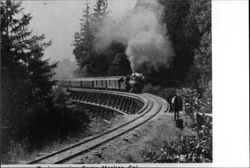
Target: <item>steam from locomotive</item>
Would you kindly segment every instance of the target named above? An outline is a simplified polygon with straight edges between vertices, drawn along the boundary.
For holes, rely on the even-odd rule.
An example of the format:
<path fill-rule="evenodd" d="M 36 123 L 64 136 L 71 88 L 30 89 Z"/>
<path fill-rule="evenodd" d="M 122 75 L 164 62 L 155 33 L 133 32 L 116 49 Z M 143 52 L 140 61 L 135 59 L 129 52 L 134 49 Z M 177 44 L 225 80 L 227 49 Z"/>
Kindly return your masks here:
<path fill-rule="evenodd" d="M 105 20 L 101 29 L 96 34 L 96 41 L 95 46 L 96 50 L 104 49 L 110 45 L 114 41 L 122 43 L 127 46 L 126 50 L 126 54 L 130 61 L 133 72 L 135 72 L 141 64 L 146 63 L 151 67 L 152 67 L 156 70 L 161 66 L 167 66 L 170 64 L 174 54 L 171 43 L 166 35 L 166 25 L 162 24 L 162 19 L 160 14 L 163 8 L 157 1 L 153 0 L 138 0 L 133 10 L 131 11 L 120 20 L 115 23 L 109 19 Z"/>

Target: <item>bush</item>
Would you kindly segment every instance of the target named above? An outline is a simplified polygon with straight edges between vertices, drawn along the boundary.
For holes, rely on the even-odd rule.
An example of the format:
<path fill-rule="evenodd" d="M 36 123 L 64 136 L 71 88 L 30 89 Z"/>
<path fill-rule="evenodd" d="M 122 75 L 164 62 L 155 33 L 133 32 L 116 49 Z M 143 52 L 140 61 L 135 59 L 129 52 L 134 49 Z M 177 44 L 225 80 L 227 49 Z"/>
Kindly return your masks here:
<path fill-rule="evenodd" d="M 154 151 L 150 150 L 143 153 L 143 157 L 145 162 L 156 163 L 197 163 L 212 162 L 212 125 L 211 118 L 206 117 L 202 117 L 202 123 L 198 123 L 197 119 L 193 116 L 198 113 L 212 113 L 212 96 L 211 81 L 204 93 L 200 93 L 195 89 L 189 89 L 185 88 L 181 89 L 176 89 L 176 93 L 184 99 L 185 103 L 185 110 L 186 114 L 190 116 L 191 120 L 191 124 L 188 125 L 197 131 L 197 136 L 191 135 L 193 136 L 187 135 L 183 136 L 180 134 L 177 135 L 177 139 L 164 142 L 160 150 L 156 150 Z M 150 88 L 153 86 L 147 86 L 146 89 L 157 94 L 161 90 L 164 95 L 166 89 L 160 89 Z"/>
<path fill-rule="evenodd" d="M 212 137 L 211 130 L 207 128 L 204 128 L 204 129 L 197 132 L 199 136 L 193 136 L 187 135 L 183 136 L 180 134 L 177 135 L 177 140 L 171 140 L 168 142 L 164 142 L 160 150 L 156 151 L 152 151 L 152 150 L 149 151 L 144 153 L 143 156 L 145 162 L 156 163 L 197 163 L 212 162 Z"/>
<path fill-rule="evenodd" d="M 21 143 L 27 147 L 28 151 L 30 151 L 41 148 L 49 142 L 51 142 L 68 137 L 77 133 L 80 131 L 83 132 L 88 129 L 88 124 L 90 121 L 88 115 L 85 114 L 84 111 L 80 111 L 77 105 L 67 102 L 67 95 L 60 89 L 54 89 L 53 96 L 49 97 L 50 105 L 46 108 L 42 106 L 38 106 L 31 109 L 36 109 L 33 113 L 25 112 L 29 114 L 24 117 L 18 126 L 11 130 L 13 134 L 10 134 L 6 131 L 5 135 L 3 135 L 7 146 L 4 146 L 5 149 L 3 151 L 4 153 L 8 151 L 8 143 L 7 139 L 13 141 L 17 143 Z"/>
<path fill-rule="evenodd" d="M 180 96 L 184 99 L 185 103 L 185 109 L 187 114 L 191 115 L 196 112 L 205 113 L 212 113 L 212 90 L 211 83 L 210 83 L 204 93 L 199 93 L 197 89 L 190 89 L 184 88 L 181 90 L 179 90 L 179 92 Z"/>

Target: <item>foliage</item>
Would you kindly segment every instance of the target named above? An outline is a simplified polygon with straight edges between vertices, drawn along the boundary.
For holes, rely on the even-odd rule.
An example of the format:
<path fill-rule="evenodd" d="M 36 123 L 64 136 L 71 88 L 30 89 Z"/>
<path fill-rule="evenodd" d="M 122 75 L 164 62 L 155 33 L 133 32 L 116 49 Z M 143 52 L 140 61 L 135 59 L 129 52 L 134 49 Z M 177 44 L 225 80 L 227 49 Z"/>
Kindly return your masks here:
<path fill-rule="evenodd" d="M 54 104 L 48 110 L 37 107 L 35 114 L 29 115 L 22 120 L 25 121 L 21 126 L 17 128 L 15 136 L 16 138 L 11 140 L 11 141 L 6 143 L 19 143 L 26 146 L 26 150 L 31 151 L 42 148 L 49 142 L 52 142 L 60 139 L 61 140 L 79 133 L 79 131 L 83 132 L 87 131 L 88 127 L 88 123 L 90 122 L 89 118 L 83 111 L 79 110 L 78 106 L 67 101 L 67 96 L 64 91 L 58 88 L 53 91 L 53 100 L 50 101 Z M 5 146 L 3 153 L 8 152 L 10 146 Z M 6 133 L 3 139 L 9 138 Z"/>
<path fill-rule="evenodd" d="M 93 39 L 94 39 L 93 35 L 91 31 L 91 19 L 90 8 L 87 2 L 86 7 L 86 8 L 83 12 L 83 16 L 81 20 L 81 24 L 80 31 L 75 33 L 75 39 L 73 45 L 75 47 L 73 51 L 73 52 L 75 56 L 76 60 L 80 67 L 84 67 L 88 62 L 88 60 L 90 57 L 90 53 L 92 49 L 93 45 Z"/>
<path fill-rule="evenodd" d="M 6 0 L 5 2 L 1 2 L 0 11 L 1 9 L 1 28 L 2 48 L 1 53 L 2 57 L 1 72 L 2 76 L 1 81 L 1 96 L 5 98 L 2 101 L 2 116 L 3 126 L 10 128 L 13 135 L 17 133 L 19 128 L 21 128 L 25 123 L 28 116 L 33 116 L 37 108 L 44 109 L 48 108 L 51 105 L 49 104 L 52 85 L 54 85 L 54 81 L 50 79 L 54 75 L 53 70 L 56 66 L 56 64 L 49 64 L 49 60 L 43 60 L 43 53 L 45 48 L 51 45 L 51 42 L 44 42 L 45 37 L 44 35 L 36 36 L 32 35 L 32 32 L 27 29 L 31 19 L 31 14 L 24 14 L 22 11 L 21 2 Z"/>
<path fill-rule="evenodd" d="M 94 27 L 95 30 L 97 31 L 100 27 L 102 24 L 102 22 L 108 14 L 107 7 L 108 9 L 108 0 L 97 0 L 93 10 L 94 10 L 94 13 L 92 15 L 92 21 L 95 26 Z"/>
<path fill-rule="evenodd" d="M 163 143 L 161 149 L 154 151 L 150 150 L 143 153 L 144 161 L 152 163 L 197 163 L 212 162 L 212 126 L 211 119 L 207 117 L 203 117 L 203 122 L 201 126 L 198 123 L 194 116 L 195 112 L 202 112 L 211 113 L 211 107 L 209 103 L 211 95 L 211 87 L 209 92 L 205 93 L 202 98 L 196 89 L 188 89 L 182 88 L 184 89 L 177 89 L 178 95 L 182 97 L 186 103 L 185 104 L 185 110 L 186 114 L 190 116 L 191 122 L 188 126 L 197 131 L 197 135 L 184 135 L 178 134 L 177 138 L 167 141 Z"/>
<path fill-rule="evenodd" d="M 86 8 L 83 12 L 83 15 L 80 21 L 80 31 L 75 33 L 75 39 L 73 44 L 74 48 L 73 52 L 76 58 L 78 64 L 80 68 L 80 72 L 85 66 L 87 71 L 87 76 L 93 76 L 91 75 L 96 73 L 92 70 L 98 69 L 94 63 L 98 62 L 96 63 L 99 65 L 105 65 L 105 64 L 106 59 L 99 56 L 97 59 L 97 54 L 93 52 L 94 42 L 94 32 L 92 31 L 97 31 L 98 25 L 102 20 L 103 17 L 102 14 L 105 14 L 106 6 L 107 6 L 106 1 L 102 0 L 98 0 L 95 7 L 94 12 L 95 10 L 94 14 L 91 14 L 90 9 L 88 2 L 86 4 Z M 103 60 L 104 64 L 100 64 Z M 103 72 L 103 70 L 101 67 L 101 72 Z M 97 61 L 92 61 L 95 60 Z"/>
<path fill-rule="evenodd" d="M 13 142 L 17 143 L 21 143 L 31 150 L 35 147 L 40 147 L 45 144 L 42 143 L 56 138 L 65 137 L 71 132 L 78 131 L 82 128 L 86 128 L 86 124 L 88 120 L 87 116 L 82 113 L 74 107 L 66 103 L 65 100 L 58 97 L 53 98 L 52 87 L 55 83 L 52 79 L 54 73 L 53 71 L 57 64 L 50 64 L 49 60 L 43 59 L 44 52 L 45 48 L 51 45 L 51 41 L 44 43 L 45 37 L 44 35 L 32 35 L 32 31 L 27 30 L 32 16 L 29 14 L 24 14 L 21 6 L 21 2 L 7 0 L 1 3 L 0 7 L 1 17 L 1 38 L 2 42 L 1 51 L 1 100 L 2 126 L 4 129 L 2 137 L 3 141 L 2 153 L 5 154 Z"/>
<path fill-rule="evenodd" d="M 150 151 L 144 153 L 143 157 L 145 162 L 156 163 L 199 163 L 212 162 L 212 137 L 211 130 L 204 126 L 203 130 L 199 130 L 197 136 L 191 135 L 187 135 L 183 136 L 180 134 L 177 135 L 177 140 L 171 140 L 162 144 L 160 151 L 156 151 L 148 150 Z"/>
<path fill-rule="evenodd" d="M 187 77 L 187 81 L 191 81 L 194 77 L 199 80 L 194 81 L 192 82 L 196 82 L 195 86 L 200 89 L 199 90 L 199 91 L 202 95 L 204 92 L 208 92 L 210 91 L 206 91 L 208 86 L 211 88 L 212 72 L 212 60 L 211 39 L 211 1 L 207 0 L 204 0 L 200 1 L 193 1 L 190 8 L 191 12 L 188 18 L 189 22 L 189 25 L 191 24 L 195 26 L 190 26 L 186 33 L 191 37 L 188 38 L 192 39 L 193 34 L 199 34 L 199 41 L 197 41 L 197 45 L 194 49 L 194 64 L 189 74 L 189 80 Z"/>
<path fill-rule="evenodd" d="M 201 100 L 203 102 L 204 112 L 205 113 L 211 113 L 212 111 L 212 83 L 213 82 L 209 81 L 207 87 L 203 93 Z"/>
<path fill-rule="evenodd" d="M 95 5 L 93 9 L 93 13 L 90 12 L 90 8 L 88 3 L 86 4 L 86 8 L 83 12 L 83 16 L 81 20 L 80 31 L 75 33 L 75 39 L 73 45 L 75 47 L 73 52 L 76 58 L 79 67 L 76 73 L 78 73 L 78 76 L 99 76 L 126 75 L 131 73 L 130 64 L 127 57 L 124 53 L 125 53 L 125 46 L 120 43 L 114 42 L 105 50 L 98 50 L 94 47 L 95 39 L 95 35 L 102 27 L 103 22 L 108 15 L 107 7 L 108 7 L 108 0 L 97 0 Z"/>
<path fill-rule="evenodd" d="M 159 0 L 160 4 L 162 4 L 164 9 L 163 16 L 163 21 L 166 25 L 167 35 L 172 43 L 173 48 L 175 53 L 175 57 L 174 57 L 170 67 L 163 68 L 161 71 L 151 73 L 150 76 L 153 75 L 159 79 L 158 83 L 164 86 L 180 86 L 184 82 L 189 70 L 193 63 L 193 54 L 194 46 L 199 37 L 195 36 L 192 37 L 192 40 L 187 37 L 185 33 L 188 21 L 188 17 L 190 13 L 190 5 L 193 1 L 181 1 L 163 0 Z M 189 25 L 192 26 L 194 25 Z"/>
<path fill-rule="evenodd" d="M 106 74 L 110 76 L 121 75 L 130 75 L 132 72 L 128 58 L 125 54 L 125 46 L 120 43 L 116 42 L 112 42 L 110 46 L 104 52 L 109 62 L 109 66 L 107 71 Z"/>
<path fill-rule="evenodd" d="M 145 74 L 147 81 L 154 85 L 158 85 L 170 87 L 181 87 L 184 85 L 195 88 L 203 88 L 203 92 L 207 85 L 211 79 L 211 0 L 203 0 L 199 1 L 195 0 L 184 1 L 158 0 L 164 9 L 162 14 L 163 16 L 162 22 L 166 25 L 167 35 L 171 41 L 176 56 L 173 59 L 173 61 L 170 67 L 162 67 L 155 71 L 148 71 L 148 69 L 145 65 L 141 65 L 141 69 Z M 130 66 L 126 65 L 128 61 L 124 51 L 125 50 L 113 53 L 114 48 L 111 45 L 109 49 L 102 51 L 95 51 L 94 46 L 95 38 L 95 34 L 102 26 L 102 22 L 108 15 L 107 9 L 108 5 L 108 0 L 98 0 L 95 5 L 93 14 L 91 14 L 89 5 L 87 3 L 82 20 L 80 32 L 76 33 L 74 46 L 75 46 L 74 52 L 79 66 L 79 72 L 84 71 L 81 75 L 92 76 L 104 76 L 122 74 L 131 70 Z M 108 53 L 112 51 L 113 54 Z M 123 46 L 124 49 L 127 46 Z"/>
<path fill-rule="evenodd" d="M 157 79 L 165 79 L 167 82 L 159 80 L 156 82 L 159 84 L 169 85 L 173 84 L 178 86 L 177 80 L 181 81 L 183 80 L 190 86 L 197 89 L 177 89 L 178 94 L 184 99 L 186 113 L 194 120 L 194 116 L 197 112 L 208 113 L 212 113 L 212 103 L 211 66 L 211 1 L 207 0 L 197 1 L 193 0 L 189 1 L 180 1 L 176 2 L 169 0 L 165 1 L 159 1 L 164 5 L 165 11 L 164 16 L 164 20 L 167 24 L 168 34 L 173 43 L 174 49 L 176 53 L 172 66 L 168 69 L 162 70 L 158 73 L 154 72 L 148 75 L 154 82 Z M 198 124 L 191 124 L 192 127 L 197 130 L 197 136 L 184 136 L 178 135 L 177 140 L 172 140 L 163 144 L 161 150 L 157 151 L 146 151 L 144 154 L 144 158 L 146 162 L 166 162 L 170 163 L 175 162 L 212 162 L 212 126 L 210 118 L 205 118 L 204 122 L 202 127 L 198 127 Z M 158 95 L 162 95 L 163 88 L 159 87 L 154 87 L 147 85 L 144 90 Z"/>
<path fill-rule="evenodd" d="M 211 37 L 211 0 L 206 0 L 196 1 L 198 0 L 180 1 L 176 2 L 169 0 L 160 1 L 165 9 L 164 16 L 164 20 L 167 24 L 168 34 L 173 43 L 174 49 L 176 53 L 176 56 L 170 69 L 162 71 L 162 78 L 167 80 L 171 85 L 172 81 L 184 81 L 183 85 L 197 90 L 194 91 L 198 93 L 196 93 L 188 98 L 186 98 L 191 100 L 189 101 L 190 107 L 197 107 L 197 110 L 208 112 L 212 111 L 212 64 Z M 176 86 L 181 86 L 179 82 L 174 82 Z M 190 94 L 187 93 L 183 96 L 185 97 Z M 195 100 L 190 99 L 193 95 Z"/>
<path fill-rule="evenodd" d="M 211 57 L 212 53 L 211 48 L 211 31 L 210 33 L 206 33 L 202 36 L 201 43 L 201 47 L 196 50 L 195 51 L 195 64 L 196 66 L 199 70 L 200 77 L 198 81 L 199 87 L 200 88 L 201 88 L 203 92 L 206 92 L 207 88 L 207 87 L 210 83 L 211 86 L 212 74 L 212 62 Z"/>
<path fill-rule="evenodd" d="M 185 88 L 181 89 L 172 89 L 173 93 L 176 93 L 184 99 L 185 103 L 184 105 L 186 114 L 190 116 L 191 121 L 187 126 L 196 131 L 198 135 L 184 135 L 178 134 L 176 138 L 166 142 L 162 144 L 161 149 L 152 151 L 153 150 L 144 151 L 143 156 L 145 162 L 156 163 L 197 163 L 212 162 L 212 124 L 211 118 L 202 116 L 203 122 L 200 126 L 197 119 L 193 116 L 197 113 L 212 113 L 211 90 L 211 84 L 209 84 L 207 90 L 202 94 L 199 93 L 197 89 L 189 89 Z M 144 90 L 151 93 L 156 94 L 161 96 L 164 92 L 165 89 L 158 87 L 154 87 L 150 85 L 146 85 Z"/>
<path fill-rule="evenodd" d="M 176 86 L 181 87 L 185 85 L 189 87 L 191 86 L 195 88 L 199 85 L 199 79 L 204 80 L 200 78 L 204 73 L 200 74 L 201 70 L 200 67 L 207 67 L 201 65 L 208 65 L 207 69 L 211 69 L 211 28 L 211 0 L 203 0 L 199 1 L 195 0 L 182 1 L 162 0 L 158 0 L 162 5 L 164 9 L 163 16 L 163 21 L 166 25 L 167 34 L 171 42 L 176 56 L 173 59 L 171 66 L 168 68 L 162 68 L 155 72 L 153 71 L 146 74 L 145 75 L 150 83 L 170 87 Z M 211 72 L 210 70 L 205 74 L 211 76 Z M 203 62 L 205 64 L 200 64 L 199 62 Z"/>
<path fill-rule="evenodd" d="M 211 113 L 212 111 L 212 91 L 211 84 L 209 84 L 207 89 L 205 93 L 203 93 L 203 95 L 200 94 L 197 89 L 189 89 L 183 88 L 183 89 L 179 91 L 179 95 L 184 99 L 185 103 L 185 111 L 188 115 L 192 116 L 195 112 L 206 113 Z"/>
<path fill-rule="evenodd" d="M 131 71 L 130 67 L 130 63 L 127 58 L 127 56 L 123 53 L 117 53 L 114 57 L 114 58 L 110 66 L 109 67 L 107 74 L 114 76 L 125 75 L 130 75 L 132 71 Z"/>

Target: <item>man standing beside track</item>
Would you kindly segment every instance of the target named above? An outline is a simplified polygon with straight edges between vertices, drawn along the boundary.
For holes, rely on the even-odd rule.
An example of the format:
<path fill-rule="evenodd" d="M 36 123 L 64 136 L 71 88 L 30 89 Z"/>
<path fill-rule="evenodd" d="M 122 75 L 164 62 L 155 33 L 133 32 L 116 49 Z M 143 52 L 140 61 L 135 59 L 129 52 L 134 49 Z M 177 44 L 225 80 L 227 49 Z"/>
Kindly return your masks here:
<path fill-rule="evenodd" d="M 179 106 L 180 102 L 179 104 L 179 99 L 177 95 L 174 95 L 171 101 L 172 107 L 173 107 L 174 115 L 174 120 L 179 120 L 179 108 L 180 110 Z"/>

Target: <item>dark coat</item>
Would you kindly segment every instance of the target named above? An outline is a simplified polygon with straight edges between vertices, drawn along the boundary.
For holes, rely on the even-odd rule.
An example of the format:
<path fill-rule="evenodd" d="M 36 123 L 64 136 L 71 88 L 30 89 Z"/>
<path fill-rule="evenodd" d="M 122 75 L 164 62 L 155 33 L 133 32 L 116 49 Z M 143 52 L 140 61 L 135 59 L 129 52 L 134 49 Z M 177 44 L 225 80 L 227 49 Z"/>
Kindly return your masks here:
<path fill-rule="evenodd" d="M 181 97 L 176 96 L 176 97 L 172 103 L 172 101 L 171 99 L 172 106 L 174 110 L 178 110 L 178 111 L 182 110 L 182 101 Z"/>

